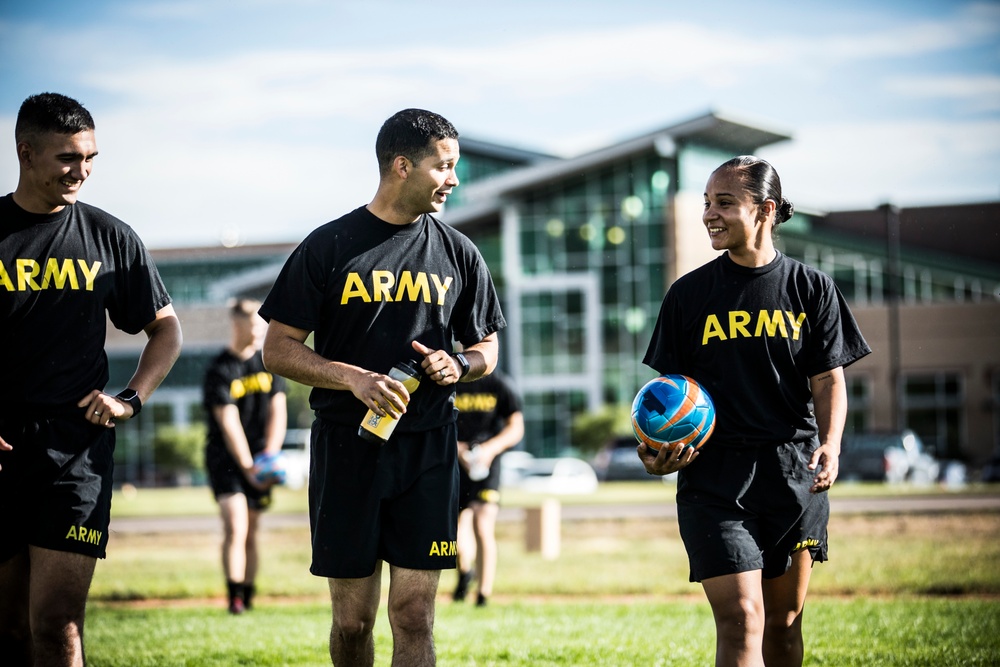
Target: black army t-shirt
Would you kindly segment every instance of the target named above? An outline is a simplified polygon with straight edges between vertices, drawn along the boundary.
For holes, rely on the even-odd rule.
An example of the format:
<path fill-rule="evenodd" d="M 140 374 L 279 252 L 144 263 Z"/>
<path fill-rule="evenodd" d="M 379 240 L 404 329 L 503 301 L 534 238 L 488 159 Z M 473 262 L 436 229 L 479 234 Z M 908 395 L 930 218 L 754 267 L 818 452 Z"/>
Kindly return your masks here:
<path fill-rule="evenodd" d="M 712 397 L 716 408 L 716 425 L 712 442 L 740 445 L 807 441 L 817 434 L 808 378 L 839 366 L 845 367 L 871 352 L 844 299 L 828 275 L 779 253 L 770 264 L 755 269 L 738 265 L 726 254 L 676 280 L 666 295 L 643 362 L 661 374 L 676 373 L 687 375 L 701 383 Z"/>
<path fill-rule="evenodd" d="M 455 339 L 467 347 L 506 326 L 490 274 L 478 250 L 467 237 L 428 214 L 407 225 L 392 225 L 362 207 L 313 231 L 290 256 L 259 312 L 264 318 L 315 333 L 315 351 L 323 357 L 385 374 L 400 360 L 422 361 L 410 344 L 414 339 L 433 349 L 451 349 Z M 454 421 L 453 388 L 439 386 L 424 376 L 396 430 L 402 432 L 427 430 Z M 351 392 L 316 388 L 310 395 L 310 404 L 319 416 L 338 423 L 358 424 L 367 409 Z"/>
<path fill-rule="evenodd" d="M 512 414 L 521 410 L 521 402 L 508 378 L 497 370 L 496 372 L 472 382 L 457 384 L 455 405 L 459 412 L 457 422 L 457 436 L 459 441 L 480 443 L 493 437 L 503 429 Z"/>
<path fill-rule="evenodd" d="M 144 245 L 129 226 L 103 211 L 83 203 L 65 206 L 60 212 L 44 215 L 25 212 L 9 195 L 0 199 L 0 390 L 0 404 L 46 407 L 70 407 L 95 388 L 103 389 L 109 377 L 105 348 L 107 315 L 117 328 L 134 335 L 155 319 L 156 312 L 170 303 L 170 298 Z"/>
<path fill-rule="evenodd" d="M 285 392 L 286 383 L 284 379 L 265 370 L 260 351 L 243 361 L 226 348 L 214 358 L 207 369 L 203 386 L 203 403 L 206 410 L 208 425 L 208 448 L 225 452 L 225 443 L 221 427 L 213 415 L 213 408 L 232 404 L 237 407 L 251 454 L 256 455 L 266 448 L 266 429 L 271 413 L 272 398 L 277 394 Z"/>

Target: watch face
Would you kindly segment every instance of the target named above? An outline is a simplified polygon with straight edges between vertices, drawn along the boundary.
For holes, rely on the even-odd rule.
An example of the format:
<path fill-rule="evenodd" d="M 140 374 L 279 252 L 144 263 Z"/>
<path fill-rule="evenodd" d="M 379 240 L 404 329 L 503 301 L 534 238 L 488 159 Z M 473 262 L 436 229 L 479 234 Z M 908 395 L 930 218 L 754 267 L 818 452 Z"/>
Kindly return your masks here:
<path fill-rule="evenodd" d="M 129 403 L 133 409 L 133 416 L 138 414 L 142 407 L 141 401 L 136 390 L 130 389 L 126 389 L 119 393 L 116 398 Z"/>

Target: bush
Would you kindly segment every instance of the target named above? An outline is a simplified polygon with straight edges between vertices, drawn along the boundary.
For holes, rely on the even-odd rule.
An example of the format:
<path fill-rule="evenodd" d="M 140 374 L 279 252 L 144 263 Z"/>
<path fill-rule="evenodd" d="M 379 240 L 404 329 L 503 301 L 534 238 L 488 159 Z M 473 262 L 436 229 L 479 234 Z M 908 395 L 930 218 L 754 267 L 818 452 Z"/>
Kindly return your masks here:
<path fill-rule="evenodd" d="M 202 423 L 180 427 L 169 425 L 157 426 L 153 442 L 153 454 L 155 464 L 160 471 L 179 472 L 188 472 L 204 469 L 204 450 L 206 441 L 207 427 Z"/>
<path fill-rule="evenodd" d="M 613 438 L 632 435 L 630 406 L 617 404 L 615 405 L 606 405 L 596 411 L 581 414 L 574 419 L 572 426 L 571 434 L 575 447 L 585 454 L 594 454 L 605 444 Z"/>

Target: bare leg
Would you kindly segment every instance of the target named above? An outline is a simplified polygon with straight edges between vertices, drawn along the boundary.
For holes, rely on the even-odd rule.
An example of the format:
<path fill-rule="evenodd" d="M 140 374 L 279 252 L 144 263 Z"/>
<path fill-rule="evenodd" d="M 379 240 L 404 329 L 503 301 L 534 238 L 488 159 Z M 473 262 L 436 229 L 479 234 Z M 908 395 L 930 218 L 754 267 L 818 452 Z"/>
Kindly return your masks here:
<path fill-rule="evenodd" d="M 374 663 L 374 644 L 373 629 L 380 597 L 382 564 L 380 560 L 373 574 L 369 577 L 356 579 L 329 579 L 333 616 L 330 638 L 330 654 L 333 665 L 343 667 L 371 667 Z"/>
<path fill-rule="evenodd" d="M 240 583 L 245 581 L 247 570 L 247 542 L 249 526 L 249 512 L 246 496 L 241 493 L 234 493 L 219 497 L 218 501 L 224 530 L 222 549 L 222 557 L 224 573 L 228 581 Z"/>
<path fill-rule="evenodd" d="M 393 636 L 393 667 L 432 667 L 437 663 L 433 641 L 433 629 L 435 609 L 435 600 L 440 574 L 439 570 L 414 570 L 390 565 L 390 583 L 388 613 Z"/>
<path fill-rule="evenodd" d="M 86 601 L 96 564 L 96 558 L 29 546 L 30 570 L 30 596 L 29 613 L 34 649 L 35 665 L 81 667 L 85 664 L 83 640 Z"/>
<path fill-rule="evenodd" d="M 474 511 L 470 506 L 460 511 L 458 520 L 456 541 L 457 561 L 457 576 L 456 585 L 452 597 L 454 601 L 459 602 L 464 601 L 468 591 L 468 585 L 471 580 L 471 572 L 478 555 L 474 525 Z"/>
<path fill-rule="evenodd" d="M 753 571 L 705 579 L 702 584 L 712 608 L 716 626 L 717 638 L 716 667 L 764 667 L 762 648 L 765 619 L 760 569 Z"/>
<path fill-rule="evenodd" d="M 251 583 L 255 580 L 259 564 L 259 554 L 257 541 L 258 535 L 258 530 L 261 513 L 259 510 L 248 509 L 248 527 L 245 552 L 246 556 L 246 560 L 244 582 Z"/>
<path fill-rule="evenodd" d="M 474 526 L 477 550 L 476 562 L 479 582 L 478 586 L 480 595 L 487 597 L 492 596 L 498 557 L 498 552 L 495 534 L 495 526 L 499 508 L 498 503 L 474 502 L 472 506 L 474 517 Z"/>
<path fill-rule="evenodd" d="M 463 572 L 470 571 L 477 556 L 477 547 L 473 524 L 473 509 L 470 507 L 461 511 L 459 515 L 456 544 L 458 559 L 458 569 Z"/>
<path fill-rule="evenodd" d="M 803 665 L 804 645 L 802 633 L 802 616 L 813 564 L 811 553 L 806 549 L 793 555 L 791 568 L 781 577 L 763 581 L 763 596 L 765 612 L 765 626 L 763 638 L 763 655 L 765 664 L 769 667 L 795 667 Z"/>

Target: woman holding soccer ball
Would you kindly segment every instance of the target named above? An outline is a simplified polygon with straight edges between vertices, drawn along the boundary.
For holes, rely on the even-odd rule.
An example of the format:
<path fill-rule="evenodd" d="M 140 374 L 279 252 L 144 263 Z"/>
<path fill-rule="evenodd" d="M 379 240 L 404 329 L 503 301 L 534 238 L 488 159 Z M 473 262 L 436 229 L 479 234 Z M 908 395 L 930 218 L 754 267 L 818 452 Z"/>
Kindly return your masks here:
<path fill-rule="evenodd" d="M 848 405 L 843 368 L 871 352 L 841 294 L 829 277 L 776 251 L 772 230 L 793 215 L 793 205 L 782 196 L 779 176 L 769 162 L 745 155 L 723 163 L 711 174 L 706 187 L 703 220 L 713 248 L 724 254 L 677 280 L 666 294 L 644 362 L 661 374 L 685 374 L 704 386 L 716 404 L 716 425 L 710 441 L 700 449 L 663 447 L 657 452 L 641 443 L 637 451 L 648 472 L 661 476 L 679 470 L 677 498 L 679 528 L 689 557 L 691 582 L 701 582 L 713 611 L 717 630 L 716 665 L 784 667 L 803 664 L 802 615 L 813 562 L 827 560 L 828 490 L 837 478 L 840 443 Z"/>

